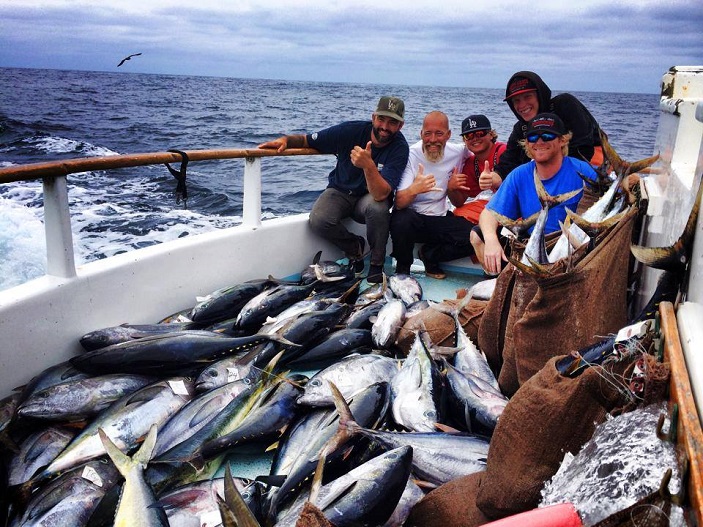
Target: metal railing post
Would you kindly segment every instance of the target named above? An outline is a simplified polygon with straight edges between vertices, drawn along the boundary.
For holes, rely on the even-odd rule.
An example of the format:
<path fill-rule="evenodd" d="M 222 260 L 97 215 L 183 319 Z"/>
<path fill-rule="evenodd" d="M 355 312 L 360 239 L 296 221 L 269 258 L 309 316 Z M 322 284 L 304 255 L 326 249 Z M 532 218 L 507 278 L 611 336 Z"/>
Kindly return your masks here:
<path fill-rule="evenodd" d="M 262 188 L 261 169 L 261 158 L 255 157 L 246 157 L 244 170 L 243 193 L 243 218 L 242 225 L 253 228 L 257 228 L 261 226 L 261 192 Z"/>
<path fill-rule="evenodd" d="M 68 200 L 67 179 L 64 175 L 63 177 L 49 177 L 43 178 L 44 207 L 44 219 L 47 253 L 47 274 L 67 278 L 76 276 L 76 271 Z"/>

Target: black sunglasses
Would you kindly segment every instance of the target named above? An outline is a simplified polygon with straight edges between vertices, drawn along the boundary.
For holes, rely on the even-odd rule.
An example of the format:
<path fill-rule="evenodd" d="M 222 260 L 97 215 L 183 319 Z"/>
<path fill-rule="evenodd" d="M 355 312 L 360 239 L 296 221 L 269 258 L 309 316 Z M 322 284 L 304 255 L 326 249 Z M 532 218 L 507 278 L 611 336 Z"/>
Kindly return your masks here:
<path fill-rule="evenodd" d="M 541 138 L 543 142 L 549 142 L 555 140 L 558 136 L 557 134 L 546 132 L 541 133 L 535 133 L 529 134 L 525 137 L 529 143 L 536 143 L 539 138 Z"/>
<path fill-rule="evenodd" d="M 488 133 L 488 131 L 484 130 L 478 130 L 480 131 L 470 132 L 462 135 L 465 141 L 466 140 L 472 140 L 475 138 L 481 138 L 485 137 Z"/>

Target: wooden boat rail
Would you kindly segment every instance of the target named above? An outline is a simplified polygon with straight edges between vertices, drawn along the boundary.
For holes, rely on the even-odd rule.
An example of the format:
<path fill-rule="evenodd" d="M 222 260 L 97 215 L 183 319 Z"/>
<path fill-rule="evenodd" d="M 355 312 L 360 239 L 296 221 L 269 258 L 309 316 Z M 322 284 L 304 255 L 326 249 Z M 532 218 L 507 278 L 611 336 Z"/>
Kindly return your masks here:
<path fill-rule="evenodd" d="M 70 278 L 76 276 L 76 268 L 68 198 L 67 175 L 88 171 L 105 170 L 182 162 L 184 157 L 177 151 L 168 151 L 71 159 L 48 162 L 17 165 L 0 168 L 0 184 L 43 179 L 44 224 L 45 228 L 47 261 L 46 274 L 63 278 Z M 316 149 L 288 149 L 281 153 L 271 149 L 228 149 L 184 150 L 189 162 L 212 160 L 245 159 L 243 183 L 243 202 L 242 225 L 254 229 L 261 225 L 261 158 L 266 157 L 313 155 L 322 155 Z"/>
<path fill-rule="evenodd" d="M 664 359 L 670 366 L 670 403 L 678 406 L 678 413 L 677 422 L 670 425 L 678 430 L 677 436 L 682 455 L 688 461 L 688 481 L 686 491 L 686 498 L 690 504 L 698 525 L 703 525 L 703 434 L 694 399 L 692 395 L 692 389 L 682 347 L 673 304 L 669 302 L 661 302 L 659 312 L 661 337 L 663 341 Z"/>

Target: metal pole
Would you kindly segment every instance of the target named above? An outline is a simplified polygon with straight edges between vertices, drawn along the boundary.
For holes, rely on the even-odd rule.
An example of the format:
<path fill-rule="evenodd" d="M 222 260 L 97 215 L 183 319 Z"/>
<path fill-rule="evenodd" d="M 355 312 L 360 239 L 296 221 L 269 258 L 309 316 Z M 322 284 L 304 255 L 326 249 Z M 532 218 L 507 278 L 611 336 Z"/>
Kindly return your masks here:
<path fill-rule="evenodd" d="M 44 218 L 47 253 L 47 274 L 67 278 L 76 276 L 76 271 L 68 200 L 67 177 L 43 178 L 44 202 Z"/>

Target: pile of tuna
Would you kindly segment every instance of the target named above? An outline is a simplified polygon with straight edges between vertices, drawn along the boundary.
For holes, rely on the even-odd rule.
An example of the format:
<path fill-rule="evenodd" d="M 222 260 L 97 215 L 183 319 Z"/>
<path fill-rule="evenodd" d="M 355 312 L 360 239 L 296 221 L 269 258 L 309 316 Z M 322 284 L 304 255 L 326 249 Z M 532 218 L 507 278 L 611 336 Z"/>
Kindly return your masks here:
<path fill-rule="evenodd" d="M 3 472 L 7 474 L 5 496 L 11 497 L 2 511 L 12 525 L 48 525 L 60 518 L 63 525 L 112 525 L 116 515 L 128 524 L 133 520 L 150 525 L 219 525 L 222 521 L 218 500 L 223 494 L 223 467 L 228 466 L 255 522 L 265 525 L 295 525 L 306 502 L 312 502 L 333 525 L 402 525 L 412 506 L 430 489 L 456 478 L 484 469 L 491 431 L 507 402 L 484 358 L 464 332 L 457 317 L 461 304 L 451 314 L 457 322 L 454 348 L 433 345 L 426 332 L 419 331 L 407 356 L 394 344 L 400 328 L 411 316 L 440 306 L 422 299 L 422 288 L 412 276 L 400 274 L 362 292 L 352 270 L 335 262 L 316 262 L 294 283 L 269 278 L 247 282 L 213 292 L 190 309 L 150 325 L 126 325 L 98 330 L 81 338 L 85 352 L 46 370 L 2 402 Z M 237 477 L 238 455 L 266 452 L 275 448 L 270 472 L 253 479 Z"/>

